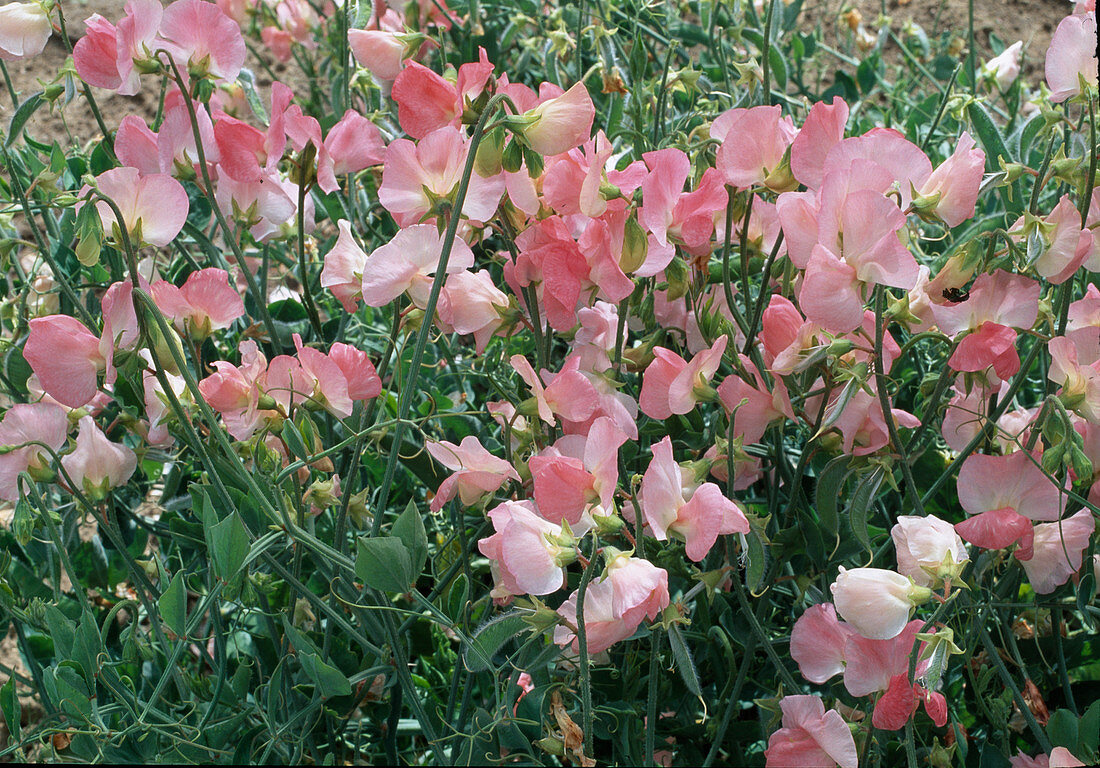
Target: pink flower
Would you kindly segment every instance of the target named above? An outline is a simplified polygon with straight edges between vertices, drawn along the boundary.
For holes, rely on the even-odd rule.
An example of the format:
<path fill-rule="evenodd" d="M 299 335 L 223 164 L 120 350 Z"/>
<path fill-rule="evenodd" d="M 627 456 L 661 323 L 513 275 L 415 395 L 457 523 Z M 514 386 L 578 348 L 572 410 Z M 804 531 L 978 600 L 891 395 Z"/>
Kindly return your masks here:
<path fill-rule="evenodd" d="M 894 731 L 902 729 L 916 711 L 920 702 L 924 701 L 926 710 L 937 726 L 942 727 L 946 724 L 947 716 L 946 701 L 942 693 L 928 691 L 918 684 L 909 682 L 908 673 L 899 673 L 891 678 L 890 682 L 883 696 L 876 702 L 872 717 L 872 724 L 877 728 Z"/>
<path fill-rule="evenodd" d="M 959 472 L 957 483 L 959 503 L 968 514 L 975 515 L 988 511 L 1008 508 L 1034 521 L 1054 521 L 1060 518 L 1065 507 L 1065 499 L 1056 485 L 1049 481 L 1027 453 L 1021 450 L 1005 456 L 993 456 L 974 454 L 967 458 Z"/>
<path fill-rule="evenodd" d="M 860 456 L 871 454 L 889 445 L 889 432 L 877 393 L 877 386 L 873 380 L 866 383 L 866 389 L 859 389 L 843 406 L 843 410 L 833 423 L 834 427 L 840 431 L 843 437 L 842 447 L 845 452 Z M 897 427 L 913 428 L 919 426 L 920 422 L 915 416 L 901 409 L 891 409 L 890 417 Z M 830 408 L 840 407 L 840 393 L 835 393 Z"/>
<path fill-rule="evenodd" d="M 1040 229 L 1039 233 L 1047 247 L 1035 263 L 1035 271 L 1054 284 L 1060 284 L 1071 278 L 1090 255 L 1093 248 L 1093 233 L 1086 229 L 1082 230 L 1080 223 L 1080 216 L 1069 195 L 1065 193 L 1045 220 L 1045 227 Z M 1012 228 L 1019 229 L 1022 223 L 1022 219 Z"/>
<path fill-rule="evenodd" d="M 207 73 L 220 80 L 234 80 L 239 73 L 247 52 L 240 28 L 237 23 L 223 13 L 217 5 L 201 0 L 177 0 L 165 8 L 159 31 L 179 65 L 186 61 L 191 72 Z"/>
<path fill-rule="evenodd" d="M 419 224 L 401 229 L 390 242 L 374 251 L 363 266 L 362 293 L 365 305 L 376 307 L 384 306 L 407 291 L 415 305 L 422 308 L 427 305 L 434 274 L 442 253 L 443 241 L 436 226 L 431 224 Z M 455 237 L 447 266 L 447 272 L 453 274 L 473 267 L 474 254 L 463 239 Z"/>
<path fill-rule="evenodd" d="M 1095 11 L 1089 13 L 1069 15 L 1060 22 L 1052 38 L 1046 55 L 1045 66 L 1046 81 L 1051 90 L 1050 101 L 1057 104 L 1081 93 L 1081 80 L 1095 88 L 1098 81 L 1096 52 L 1097 34 Z"/>
<path fill-rule="evenodd" d="M 417 62 L 409 62 L 393 80 L 392 97 L 398 106 L 398 119 L 403 130 L 410 136 L 421 139 L 436 130 L 446 126 L 457 126 L 467 98 L 472 101 L 480 95 L 492 78 L 493 66 L 487 59 L 484 49 L 480 49 L 480 61 L 464 64 L 459 68 L 456 82 L 452 83 Z"/>
<path fill-rule="evenodd" d="M 331 128 L 324 140 L 324 146 L 331 160 L 331 173 L 336 176 L 355 174 L 363 169 L 383 163 L 385 146 L 379 129 L 371 121 L 349 108 L 338 123 Z"/>
<path fill-rule="evenodd" d="M 643 478 L 640 492 L 642 512 L 655 537 L 660 541 L 666 540 L 670 532 L 685 540 L 687 557 L 699 563 L 712 548 L 719 535 L 749 532 L 750 526 L 745 514 L 736 503 L 726 497 L 717 485 L 708 482 L 693 488 L 685 483 L 680 466 L 674 460 L 671 439 L 667 436 L 652 447 L 653 457 Z"/>
<path fill-rule="evenodd" d="M 361 297 L 363 273 L 368 256 L 355 241 L 351 232 L 350 223 L 346 220 L 340 220 L 338 224 L 339 234 L 336 242 L 330 251 L 324 256 L 324 265 L 320 278 L 321 286 L 330 290 L 348 313 L 355 312 Z"/>
<path fill-rule="evenodd" d="M 453 198 L 460 180 L 468 149 L 468 141 L 457 128 L 448 125 L 432 131 L 416 144 L 406 139 L 395 140 L 386 146 L 382 182 L 378 193 L 380 202 L 402 224 L 415 223 L 434 209 L 433 198 Z M 474 221 L 485 222 L 492 218 L 504 191 L 504 180 L 498 176 L 486 179 L 474 172 L 471 177 L 462 211 L 463 215 Z"/>
<path fill-rule="evenodd" d="M 122 215 L 124 225 L 136 247 L 142 243 L 163 247 L 169 244 L 181 230 L 188 214 L 189 206 L 187 195 L 181 184 L 170 176 L 159 174 L 141 175 L 136 168 L 119 167 L 109 170 L 96 177 L 96 185 L 100 193 L 114 202 Z M 114 212 L 106 202 L 98 201 L 96 207 L 105 231 L 110 232 L 120 225 Z M 86 187 L 80 191 L 82 195 L 89 191 Z"/>
<path fill-rule="evenodd" d="M 90 416 L 80 418 L 75 450 L 61 459 L 62 466 L 74 485 L 95 501 L 103 500 L 110 489 L 125 483 L 136 469 L 136 456 L 128 447 L 109 441 Z"/>
<path fill-rule="evenodd" d="M 654 419 L 663 420 L 675 414 L 686 414 L 692 411 L 699 400 L 708 397 L 709 383 L 718 369 L 728 341 L 727 336 L 719 336 L 710 348 L 696 355 L 690 363 L 671 351 L 657 346 L 653 351 L 656 358 L 646 369 L 638 402 L 642 412 Z"/>
<path fill-rule="evenodd" d="M 811 695 L 787 695 L 779 702 L 782 714 L 782 727 L 770 736 L 765 754 L 768 768 L 790 768 L 794 767 L 817 768 L 824 766 L 831 768 L 857 768 L 858 756 L 852 733 L 842 716 L 834 710 L 825 711 L 824 704 L 819 697 Z"/>
<path fill-rule="evenodd" d="M 555 424 L 555 416 L 560 416 L 563 420 L 577 422 L 585 421 L 592 415 L 598 404 L 598 395 L 591 381 L 579 371 L 580 358 L 576 355 L 569 356 L 560 371 L 552 377 L 549 384 L 545 386 L 528 361 L 522 355 L 515 355 L 509 359 L 514 369 L 531 389 L 534 401 L 532 405 L 541 419 L 551 425 Z M 549 378 L 549 374 L 544 371 L 543 375 Z"/>
<path fill-rule="evenodd" d="M 590 582 L 586 591 L 584 610 L 586 640 L 588 655 L 594 655 L 631 636 L 645 617 L 654 620 L 669 604 L 668 575 L 666 571 L 640 558 L 629 557 L 621 553 L 609 559 L 604 580 Z M 579 652 L 579 646 L 573 630 L 567 626 L 558 626 L 554 633 L 554 642 L 562 646 L 571 644 L 573 652 Z M 575 591 L 557 611 L 570 624 L 577 625 L 577 595 Z"/>
<path fill-rule="evenodd" d="M 217 371 L 199 382 L 199 389 L 203 398 L 212 408 L 220 413 L 228 431 L 237 440 L 247 440 L 259 429 L 264 413 L 259 410 L 259 382 L 268 368 L 267 361 L 253 340 L 247 340 L 240 343 L 241 366 L 236 366 L 226 361 L 215 361 L 212 365 Z"/>
<path fill-rule="evenodd" d="M 445 441 L 438 442 L 428 441 L 425 446 L 430 455 L 441 464 L 456 472 L 443 481 L 431 503 L 432 512 L 437 512 L 457 494 L 463 506 L 473 506 L 488 494 L 494 493 L 509 479 L 519 482 L 520 478 L 513 467 L 505 460 L 494 456 L 485 449 L 476 437 L 466 436 L 458 446 Z"/>
<path fill-rule="evenodd" d="M 534 499 L 541 515 L 553 522 L 567 521 L 574 527 L 578 525 L 590 504 L 600 504 L 601 510 L 597 514 L 610 514 L 614 511 L 613 498 L 618 482 L 618 450 L 627 439 L 627 435 L 617 428 L 609 418 L 601 417 L 594 422 L 585 439 L 573 434 L 560 439 L 554 446 L 529 459 L 528 464 L 532 478 Z"/>
<path fill-rule="evenodd" d="M 874 128 L 861 136 L 843 139 L 832 147 L 826 156 L 823 168 L 824 187 L 829 185 L 828 177 L 834 173 L 840 173 L 849 194 L 859 190 L 870 190 L 884 195 L 893 190 L 897 191 L 901 209 L 908 208 L 913 188 L 919 189 L 932 173 L 931 163 L 923 151 L 894 129 Z"/>
<path fill-rule="evenodd" d="M 836 580 L 831 587 L 837 612 L 863 637 L 876 640 L 888 640 L 894 638 L 902 632 L 914 607 L 930 597 L 931 590 L 916 585 L 907 577 L 891 571 L 875 568 L 858 568 L 849 570 L 841 567 Z"/>
<path fill-rule="evenodd" d="M 790 116 L 784 117 L 780 106 L 759 106 L 747 109 L 736 108 L 719 115 L 711 126 L 710 135 L 721 143 L 716 158 L 716 166 L 723 176 L 726 184 L 743 189 L 758 185 L 770 185 L 780 191 L 789 185 L 788 173 L 771 174 L 780 169 L 784 154 L 797 134 Z"/>
<path fill-rule="evenodd" d="M 1013 768 L 1078 768 L 1086 765 L 1077 758 L 1067 749 L 1063 747 L 1055 747 L 1049 755 L 1040 754 L 1032 758 L 1021 752 L 1008 760 Z"/>
<path fill-rule="evenodd" d="M 475 349 L 479 354 L 483 352 L 489 340 L 504 324 L 502 313 L 509 308 L 509 297 L 496 287 L 488 270 L 481 270 L 477 272 L 467 271 L 456 272 L 449 275 L 441 291 L 437 305 L 437 315 L 441 326 L 459 334 L 473 334 L 475 341 Z"/>
<path fill-rule="evenodd" d="M 122 83 L 117 62 L 117 28 L 99 14 L 93 14 L 85 20 L 86 35 L 76 42 L 73 53 L 74 65 L 79 75 L 87 84 L 101 88 L 118 89 Z"/>
<path fill-rule="evenodd" d="M 0 7 L 0 59 L 12 61 L 33 57 L 41 53 L 52 32 L 52 25 L 45 7 L 37 2 L 12 2 Z"/>
<path fill-rule="evenodd" d="M 1026 560 L 1017 552 L 1034 591 L 1039 594 L 1048 594 L 1067 581 L 1080 570 L 1083 560 L 1083 556 L 1095 527 L 1093 516 L 1089 510 L 1082 510 L 1072 516 L 1060 521 L 1035 525 L 1033 533 L 1033 555 Z"/>
<path fill-rule="evenodd" d="M 790 656 L 798 665 L 802 676 L 812 682 L 820 684 L 845 671 L 846 666 L 845 651 L 847 640 L 855 632 L 850 626 L 838 620 L 835 608 L 832 603 L 822 603 L 810 607 L 797 619 L 791 632 L 790 645 Z"/>
<path fill-rule="evenodd" d="M 328 356 L 315 348 L 303 346 L 299 334 L 293 334 L 293 339 L 298 352 L 298 360 L 301 367 L 303 390 L 298 389 L 299 382 L 291 370 L 291 386 L 297 391 L 302 391 L 318 405 L 325 408 L 339 418 L 345 418 L 351 415 L 354 400 L 366 400 L 381 394 L 381 382 L 366 353 L 344 343 L 334 343 Z M 271 383 L 270 368 L 268 382 Z"/>
<path fill-rule="evenodd" d="M 52 461 L 52 455 L 40 445 L 26 445 L 20 448 L 13 448 L 28 443 L 42 443 L 55 453 L 65 445 L 69 426 L 65 409 L 57 405 L 49 403 L 14 404 L 5 414 L 0 424 L 0 446 L 14 449 L 0 455 L 0 499 L 11 502 L 19 501 L 18 477 L 20 473 L 42 469 L 48 470 Z"/>
<path fill-rule="evenodd" d="M 405 59 L 412 55 L 408 47 L 399 34 L 390 31 L 359 29 L 348 30 L 348 44 L 357 62 L 370 71 L 380 82 L 393 82 L 403 69 Z"/>
<path fill-rule="evenodd" d="M 985 165 L 985 155 L 983 151 L 975 148 L 975 141 L 965 131 L 958 140 L 954 153 L 938 167 L 933 172 L 919 189 L 920 202 L 914 202 L 920 211 L 922 205 L 934 213 L 949 227 L 955 227 L 973 216 Z"/>
<path fill-rule="evenodd" d="M 775 377 L 773 384 L 770 388 L 766 385 L 761 374 L 747 356 L 742 354 L 739 358 L 745 370 L 753 374 L 755 386 L 735 374 L 726 377 L 717 390 L 723 405 L 734 421 L 734 436 L 741 436 L 745 444 L 759 443 L 769 425 L 777 421 L 795 418 L 790 402 L 786 386 L 779 377 Z"/>
<path fill-rule="evenodd" d="M 801 129 L 791 144 L 791 170 L 795 178 L 812 190 L 819 189 L 824 179 L 824 163 L 830 149 L 844 138 L 844 130 L 849 114 L 848 105 L 837 95 L 830 105 L 820 101 L 813 105 Z"/>
<path fill-rule="evenodd" d="M 495 579 L 499 585 L 494 591 L 494 598 L 509 595 L 545 595 L 555 592 L 564 586 L 565 573 L 562 564 L 572 560 L 574 555 L 573 545 L 565 546 L 561 542 L 572 537 L 563 536 L 562 526 L 549 522 L 534 511 L 534 505 L 529 502 L 507 501 L 487 513 L 496 532 L 493 536 L 480 540 L 478 544 L 479 551 L 496 565 Z"/>
<path fill-rule="evenodd" d="M 246 311 L 239 293 L 230 285 L 228 273 L 215 267 L 194 271 L 179 288 L 163 280 L 158 281 L 151 286 L 151 293 L 159 309 L 172 320 L 181 332 L 188 332 L 196 339 L 205 339 L 212 331 L 227 328 Z"/>
<path fill-rule="evenodd" d="M 930 586 L 947 578 L 956 578 L 969 558 L 965 545 L 952 525 L 932 515 L 922 517 L 916 516 L 899 516 L 891 531 L 896 553 L 899 573 L 910 578 L 919 586 Z"/>
<path fill-rule="evenodd" d="M 519 134 L 533 150 L 547 157 L 569 151 L 586 141 L 590 135 L 595 109 L 584 83 L 579 81 L 563 94 L 543 101 L 534 109 L 524 113 L 523 118 L 534 120 L 531 124 L 519 130 Z"/>
<path fill-rule="evenodd" d="M 1023 41 L 1017 41 L 1007 48 L 999 55 L 991 59 L 981 67 L 981 74 L 994 80 L 1001 90 L 1006 90 L 1018 76 L 1020 71 L 1020 63 Z"/>
<path fill-rule="evenodd" d="M 74 408 L 81 407 L 93 399 L 97 389 L 97 373 L 106 368 L 106 361 L 100 350 L 100 340 L 75 318 L 61 315 L 30 319 L 30 331 L 23 353 L 46 393 L 62 404 Z"/>
<path fill-rule="evenodd" d="M 148 423 L 146 439 L 151 446 L 170 446 L 174 441 L 165 424 L 167 417 L 172 415 L 168 403 L 167 396 L 156 376 L 152 371 L 144 370 L 142 376 L 144 401 Z M 183 378 L 166 372 L 166 376 L 177 399 L 183 399 L 186 395 L 186 383 Z"/>

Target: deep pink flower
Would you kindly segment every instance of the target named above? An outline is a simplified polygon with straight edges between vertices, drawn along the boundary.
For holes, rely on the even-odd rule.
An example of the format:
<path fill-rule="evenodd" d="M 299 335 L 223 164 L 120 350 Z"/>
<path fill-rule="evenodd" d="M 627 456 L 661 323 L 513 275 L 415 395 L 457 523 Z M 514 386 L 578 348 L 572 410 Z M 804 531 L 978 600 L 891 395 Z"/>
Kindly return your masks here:
<path fill-rule="evenodd" d="M 690 363 L 671 351 L 660 347 L 654 348 L 655 360 L 646 368 L 638 405 L 644 413 L 654 419 L 663 420 L 675 414 L 686 414 L 692 411 L 699 400 L 703 398 L 711 380 L 717 371 L 728 340 L 726 336 L 719 336 L 710 348 L 696 355 Z"/>

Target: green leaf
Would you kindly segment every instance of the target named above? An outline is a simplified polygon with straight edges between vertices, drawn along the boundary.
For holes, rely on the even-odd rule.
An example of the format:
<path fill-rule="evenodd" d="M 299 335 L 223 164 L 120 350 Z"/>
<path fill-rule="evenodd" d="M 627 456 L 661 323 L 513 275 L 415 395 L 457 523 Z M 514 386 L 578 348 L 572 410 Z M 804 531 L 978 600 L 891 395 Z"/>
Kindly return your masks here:
<path fill-rule="evenodd" d="M 677 668 L 686 686 L 693 695 L 700 697 L 702 693 L 697 671 L 690 652 L 682 636 L 680 629 L 676 624 L 671 624 L 668 632 L 670 644 Z"/>
<path fill-rule="evenodd" d="M 1046 727 L 1047 733 L 1053 747 L 1061 746 L 1074 752 L 1077 748 L 1078 742 L 1078 718 L 1069 709 L 1058 709 L 1051 715 Z"/>
<path fill-rule="evenodd" d="M 327 698 L 350 695 L 352 691 L 351 683 L 345 675 L 334 667 L 327 664 L 316 654 L 299 652 L 298 656 L 307 675 L 313 680 L 320 692 L 322 698 Z"/>
<path fill-rule="evenodd" d="M 281 430 L 281 436 L 286 445 L 289 452 L 295 458 L 304 460 L 310 455 L 306 448 L 301 436 L 296 425 L 290 420 L 285 421 Z"/>
<path fill-rule="evenodd" d="M 355 573 L 369 587 L 386 592 L 406 592 L 410 587 L 414 577 L 412 561 L 409 551 L 399 537 L 385 536 L 383 537 L 363 537 L 359 539 L 358 552 L 355 563 Z"/>
<path fill-rule="evenodd" d="M 860 479 L 847 507 L 847 511 L 853 534 L 862 546 L 868 551 L 872 550 L 868 529 L 867 519 L 870 510 L 873 506 L 877 492 L 883 480 L 884 470 L 879 466 L 869 474 Z"/>
<path fill-rule="evenodd" d="M 184 585 L 182 572 L 177 572 L 158 600 L 158 607 L 165 624 L 178 637 L 184 637 L 186 633 L 186 591 Z"/>
<path fill-rule="evenodd" d="M 414 581 L 422 573 L 428 557 L 428 545 L 426 533 L 422 518 L 415 503 L 411 500 L 405 509 L 392 526 L 391 534 L 400 539 L 408 551 L 410 556 Z"/>
<path fill-rule="evenodd" d="M 822 525 L 835 537 L 839 530 L 838 508 L 840 496 L 847 478 L 851 474 L 850 457 L 842 456 L 829 462 L 818 477 L 815 492 L 816 504 L 818 517 Z"/>
<path fill-rule="evenodd" d="M 19 105 L 12 117 L 4 144 L 5 148 L 10 147 L 22 132 L 27 122 L 34 113 L 44 102 L 42 90 L 32 94 Z"/>
<path fill-rule="evenodd" d="M 72 654 L 76 627 L 74 622 L 70 619 L 58 608 L 54 605 L 48 605 L 45 613 L 46 625 L 54 645 L 54 654 L 57 659 L 71 658 Z"/>
<path fill-rule="evenodd" d="M 746 535 L 748 546 L 748 565 L 746 571 L 746 584 L 751 592 L 755 592 L 759 587 L 764 577 L 766 565 L 766 549 L 759 533 L 754 528 Z"/>
<path fill-rule="evenodd" d="M 16 690 L 14 677 L 9 677 L 8 681 L 0 688 L 0 705 L 12 740 L 17 743 L 20 741 L 21 709 L 18 694 Z"/>
<path fill-rule="evenodd" d="M 1100 748 L 1100 701 L 1095 701 L 1081 717 L 1078 728 L 1078 750 L 1074 751 L 1074 755 L 1080 755 L 1083 760 L 1095 759 Z"/>
<path fill-rule="evenodd" d="M 478 672 L 495 668 L 492 662 L 492 658 L 504 644 L 528 627 L 519 612 L 513 611 L 496 617 L 480 627 L 473 635 L 463 651 L 463 656 L 467 669 L 471 672 Z"/>
<path fill-rule="evenodd" d="M 269 117 L 263 102 L 257 91 L 254 77 L 251 71 L 243 67 L 238 75 L 238 81 L 242 86 L 246 100 L 254 114 L 259 120 L 265 124 L 269 122 Z"/>
<path fill-rule="evenodd" d="M 999 170 L 1000 166 L 997 161 L 997 157 L 1003 157 L 1007 163 L 1011 159 L 1002 136 L 986 109 L 979 102 L 973 101 L 967 107 L 967 112 L 973 126 L 986 153 L 986 169 L 991 172 Z"/>
<path fill-rule="evenodd" d="M 447 611 L 449 618 L 457 622 L 460 618 L 467 601 L 469 593 L 469 582 L 465 574 L 460 574 L 452 581 L 449 592 L 447 603 Z"/>
<path fill-rule="evenodd" d="M 238 512 L 234 511 L 229 517 L 213 525 L 209 525 L 206 530 L 208 546 L 211 554 L 215 575 L 224 581 L 229 581 L 236 575 L 247 557 L 250 545 L 247 531 Z"/>
<path fill-rule="evenodd" d="M 84 674 L 89 690 L 94 690 L 95 683 L 99 669 L 99 656 L 104 650 L 100 630 L 91 614 L 83 613 L 74 634 L 72 653 L 70 658 L 78 664 L 84 670 Z"/>

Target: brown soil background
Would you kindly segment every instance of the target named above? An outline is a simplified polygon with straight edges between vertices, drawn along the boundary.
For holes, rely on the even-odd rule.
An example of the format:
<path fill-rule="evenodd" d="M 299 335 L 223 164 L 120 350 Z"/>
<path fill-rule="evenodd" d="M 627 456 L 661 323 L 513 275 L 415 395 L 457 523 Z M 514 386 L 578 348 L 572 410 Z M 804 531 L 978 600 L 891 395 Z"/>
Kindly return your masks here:
<path fill-rule="evenodd" d="M 965 41 L 968 19 L 967 0 L 886 0 L 884 7 L 881 0 L 804 0 L 802 24 L 807 31 L 819 25 L 824 30 L 826 42 L 843 50 L 854 46 L 854 34 L 843 17 L 849 10 L 859 11 L 864 27 L 873 33 L 878 28 L 876 21 L 884 9 L 895 32 L 908 22 L 918 23 L 933 42 L 944 32 L 956 33 Z M 974 0 L 975 38 L 979 63 L 992 55 L 989 36 L 995 33 L 1007 46 L 1020 39 L 1025 43 L 1024 73 L 1034 86 L 1042 79 L 1042 62 L 1054 28 L 1073 6 L 1065 0 Z M 29 125 L 32 134 L 41 139 L 56 139 L 67 147 L 71 142 L 82 145 L 98 136 L 98 130 L 84 101 L 78 97 L 62 111 L 40 110 Z M 27 61 L 9 63 L 9 71 L 17 91 L 24 98 L 55 79 L 69 54 L 68 48 L 55 34 L 41 56 Z M 121 97 L 95 88 L 95 95 L 108 127 L 114 129 L 125 115 L 138 114 L 151 121 L 155 114 L 158 95 L 150 90 L 134 97 Z M 115 22 L 123 14 L 123 0 L 62 0 L 71 44 L 84 34 L 83 20 L 95 12 Z M 27 674 L 17 649 L 13 631 L 0 641 L 0 669 L 14 668 L 23 675 Z M 295 63 L 268 62 L 277 75 L 293 88 L 305 80 Z M 23 724 L 36 721 L 41 712 L 29 697 L 23 699 Z M 0 100 L 0 122 L 7 124 L 13 110 L 6 98 Z M 261 87 L 270 84 L 261 67 L 250 64 Z M 889 61 L 900 59 L 900 52 L 891 41 L 884 52 Z M 0 722 L 0 746 L 7 741 L 6 727 Z M 0 685 L 7 681 L 7 675 L 0 671 Z M 5 515 L 0 510 L 0 524 L 6 524 Z"/>

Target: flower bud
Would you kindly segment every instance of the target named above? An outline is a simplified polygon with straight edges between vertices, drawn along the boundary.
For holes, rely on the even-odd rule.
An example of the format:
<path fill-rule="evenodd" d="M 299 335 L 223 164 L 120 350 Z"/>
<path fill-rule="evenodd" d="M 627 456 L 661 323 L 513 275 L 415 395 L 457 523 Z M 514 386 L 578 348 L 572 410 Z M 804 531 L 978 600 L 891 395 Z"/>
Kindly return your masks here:
<path fill-rule="evenodd" d="M 875 640 L 889 640 L 900 634 L 908 621 L 913 607 L 931 598 L 932 590 L 914 584 L 912 579 L 892 571 L 874 568 L 859 568 L 848 570 L 842 567 L 831 588 L 836 609 L 843 619 L 850 624 L 864 637 Z"/>

